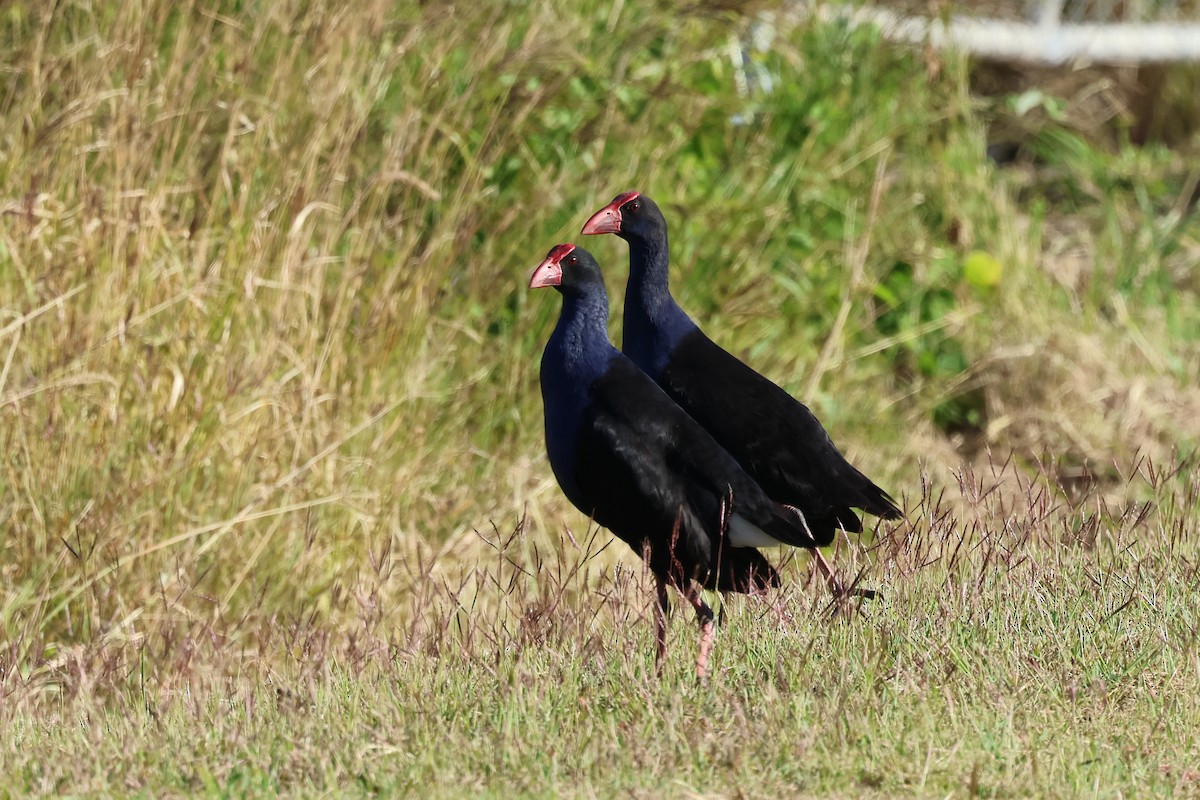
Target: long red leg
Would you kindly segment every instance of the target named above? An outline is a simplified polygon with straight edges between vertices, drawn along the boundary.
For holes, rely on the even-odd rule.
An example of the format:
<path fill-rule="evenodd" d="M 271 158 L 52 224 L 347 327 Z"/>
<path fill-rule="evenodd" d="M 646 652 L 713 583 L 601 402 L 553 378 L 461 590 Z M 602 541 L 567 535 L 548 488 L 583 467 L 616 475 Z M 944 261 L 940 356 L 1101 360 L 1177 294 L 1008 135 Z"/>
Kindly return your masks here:
<path fill-rule="evenodd" d="M 824 577 L 831 591 L 836 595 L 842 594 L 842 588 L 836 578 L 829 564 L 819 549 L 815 548 L 810 549 L 817 567 Z"/>
<path fill-rule="evenodd" d="M 664 580 L 656 575 L 656 600 L 654 613 L 655 619 L 656 653 L 656 675 L 661 678 L 667 650 L 666 631 L 667 616 L 669 609 L 668 589 Z"/>
<path fill-rule="evenodd" d="M 705 603 L 695 585 L 689 582 L 683 591 L 684 595 L 691 605 L 695 608 L 701 629 L 699 649 L 697 660 L 697 676 L 702 684 L 706 684 L 708 676 L 708 661 L 715 635 L 714 614 L 710 607 Z"/>

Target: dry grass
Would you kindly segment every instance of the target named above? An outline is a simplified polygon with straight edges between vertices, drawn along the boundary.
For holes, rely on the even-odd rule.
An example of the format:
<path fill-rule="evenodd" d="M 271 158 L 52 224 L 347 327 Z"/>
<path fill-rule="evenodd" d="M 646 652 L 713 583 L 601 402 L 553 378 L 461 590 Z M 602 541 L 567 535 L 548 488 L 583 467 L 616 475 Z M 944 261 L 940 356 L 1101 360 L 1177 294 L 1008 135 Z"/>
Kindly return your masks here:
<path fill-rule="evenodd" d="M 208 622 L 183 631 L 164 618 L 144 621 L 139 645 L 66 649 L 43 671 L 11 684 L 5 703 L 9 784 L 40 793 L 136 790 L 172 794 L 375 793 L 588 795 L 627 791 L 640 795 L 1030 796 L 1091 793 L 1167 793 L 1194 789 L 1198 708 L 1190 688 L 1200 676 L 1196 649 L 1200 476 L 1195 464 L 1156 465 L 1144 459 L 1124 478 L 1121 503 L 1064 503 L 1054 482 L 1003 463 L 962 471 L 950 492 L 924 481 L 906 522 L 883 529 L 874 545 L 841 550 L 839 562 L 849 570 L 865 569 L 887 598 L 856 609 L 835 609 L 805 567 L 789 569 L 786 588 L 764 599 L 733 598 L 715 650 L 711 686 L 703 691 L 692 678 L 695 634 L 690 614 L 676 611 L 667 675 L 654 678 L 648 579 L 618 564 L 597 531 L 546 544 L 522 521 L 510 530 L 481 533 L 472 545 L 437 561 L 420 562 L 405 579 L 386 570 L 365 572 L 355 590 L 355 624 L 335 631 L 301 614 L 231 635 Z M 403 623 L 379 606 L 389 583 L 411 579 Z"/>
<path fill-rule="evenodd" d="M 4 793 L 276 794 L 324 792 L 766 794 L 1038 793 L 1057 784 L 1186 787 L 1196 763 L 1195 706 L 1179 688 L 1195 682 L 1196 377 L 1200 372 L 1195 217 L 1167 215 L 1186 186 L 1186 151 L 1103 152 L 1069 140 L 1049 170 L 997 174 L 982 157 L 983 129 L 961 63 L 928 80 L 920 57 L 885 49 L 868 34 L 804 27 L 779 40 L 766 66 L 779 78 L 773 95 L 740 97 L 724 52 L 740 18 L 709 8 L 383 4 L 84 2 L 9 3 L 0 19 L 0 395 L 0 719 Z M 647 679 L 646 597 L 633 558 L 588 533 L 553 484 L 543 453 L 536 361 L 556 308 L 523 290 L 526 273 L 551 243 L 572 239 L 588 211 L 630 185 L 655 194 L 671 218 L 678 295 L 715 336 L 808 399 L 851 457 L 908 504 L 910 521 L 838 556 L 888 592 L 886 605 L 831 622 L 822 593 L 792 569 L 789 589 L 766 603 L 736 601 L 717 653 L 718 690 L 703 696 L 687 679 L 689 623 L 675 619 L 675 669 L 661 685 Z M 880 331 L 881 284 L 899 262 L 913 266 L 910 306 L 944 289 L 953 312 L 890 335 Z M 985 419 L 970 436 L 946 437 L 930 412 L 963 388 L 983 391 Z M 961 375 L 927 375 L 911 367 L 929 330 L 952 336 L 971 358 Z M 1005 263 L 1003 283 L 985 292 L 961 280 L 961 257 L 984 248 Z M 595 243 L 616 297 L 625 272 L 619 242 Z"/>

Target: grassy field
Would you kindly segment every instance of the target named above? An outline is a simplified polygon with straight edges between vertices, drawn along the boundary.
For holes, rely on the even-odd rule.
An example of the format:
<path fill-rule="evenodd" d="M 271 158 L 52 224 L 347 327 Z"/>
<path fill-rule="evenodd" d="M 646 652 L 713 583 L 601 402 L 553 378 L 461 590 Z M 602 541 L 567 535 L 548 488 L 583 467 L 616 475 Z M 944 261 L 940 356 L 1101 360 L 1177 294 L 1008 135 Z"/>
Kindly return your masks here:
<path fill-rule="evenodd" d="M 1131 119 L 1119 75 L 1039 94 L 980 94 L 981 71 L 958 58 L 888 48 L 874 33 L 779 19 L 770 49 L 753 50 L 750 85 L 729 52 L 757 10 L 728 3 L 460 4 L 125 0 L 17 2 L 0 11 L 0 795 L 816 796 L 1130 796 L 1200 792 L 1200 573 L 1200 225 L 1193 205 L 1197 159 L 1195 71 L 1170 76 L 1171 144 L 1126 145 Z M 676 611 L 665 678 L 653 678 L 648 586 L 636 559 L 567 505 L 545 461 L 536 369 L 559 303 L 524 287 L 534 264 L 617 192 L 635 187 L 656 197 L 671 222 L 675 294 L 713 336 L 809 403 L 850 458 L 904 503 L 908 515 L 830 553 L 839 568 L 885 593 L 865 608 L 833 608 L 802 558 L 785 566 L 786 588 L 767 598 L 730 600 L 707 689 L 694 683 L 694 624 Z M 591 240 L 618 308 L 626 272 L 623 243 Z M 1027 158 L 1001 169 L 984 157 L 991 131 L 1021 132 Z"/>

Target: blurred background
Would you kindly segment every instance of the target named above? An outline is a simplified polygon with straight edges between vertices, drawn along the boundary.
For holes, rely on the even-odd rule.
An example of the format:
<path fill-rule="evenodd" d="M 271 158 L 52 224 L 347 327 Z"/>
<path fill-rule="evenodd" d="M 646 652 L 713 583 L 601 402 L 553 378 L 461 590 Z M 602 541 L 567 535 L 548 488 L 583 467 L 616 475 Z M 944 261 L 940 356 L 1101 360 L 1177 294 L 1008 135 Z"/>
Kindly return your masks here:
<path fill-rule="evenodd" d="M 287 624 L 351 638 L 365 618 L 400 624 L 413 587 L 487 551 L 484 539 L 525 519 L 524 538 L 552 543 L 586 525 L 560 494 L 545 460 L 537 366 L 560 303 L 525 286 L 535 264 L 618 192 L 635 188 L 656 198 L 670 222 L 675 297 L 713 337 L 807 402 L 853 462 L 907 503 L 969 466 L 999 462 L 1045 478 L 1066 503 L 1086 503 L 1124 486 L 1125 471 L 1191 455 L 1200 437 L 1199 68 L 1183 53 L 1102 61 L 1049 44 L 1016 57 L 939 46 L 964 19 L 1046 26 L 1046 9 L 988 3 L 821 6 L 758 2 L 361 3 L 126 0 L 100 4 L 38 1 L 0 7 L 0 584 L 0 636 L 24 681 L 54 672 L 69 647 L 126 654 L 152 640 L 164 655 L 197 630 L 229 647 L 288 648 Z M 1194 2 L 1138 10 L 1128 4 L 1053 8 L 1062 24 L 1196 23 Z M 585 242 L 606 269 L 619 342 L 627 248 L 613 236 Z"/>

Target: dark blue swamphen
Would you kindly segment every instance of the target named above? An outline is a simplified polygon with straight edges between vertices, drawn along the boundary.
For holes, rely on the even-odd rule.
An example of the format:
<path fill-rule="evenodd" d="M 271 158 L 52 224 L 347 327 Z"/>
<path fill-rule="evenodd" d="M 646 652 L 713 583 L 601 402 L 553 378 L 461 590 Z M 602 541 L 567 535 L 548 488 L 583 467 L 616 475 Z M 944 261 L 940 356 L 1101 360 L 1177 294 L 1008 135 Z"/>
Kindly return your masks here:
<path fill-rule="evenodd" d="M 780 387 L 710 340 L 676 303 L 668 288 L 669 253 L 666 221 L 654 201 L 638 192 L 625 192 L 594 214 L 582 228 L 583 235 L 614 233 L 628 243 L 630 271 L 625 298 L 623 352 L 726 449 L 773 500 L 801 511 L 811 537 L 820 547 L 831 543 L 839 528 L 860 533 L 862 526 L 855 507 L 888 520 L 902 516 L 893 499 L 846 460 L 812 412 Z M 817 564 L 836 593 L 841 591 L 819 550 L 813 549 Z M 873 597 L 868 589 L 854 592 Z"/>
<path fill-rule="evenodd" d="M 771 500 L 724 449 L 607 339 L 608 300 L 600 268 L 590 253 L 569 243 L 551 249 L 530 278 L 530 288 L 555 287 L 563 297 L 561 314 L 542 356 L 540 380 L 545 412 L 545 436 L 550 465 L 565 495 L 577 508 L 631 546 L 645 560 L 656 581 L 656 664 L 660 673 L 666 647 L 667 585 L 676 587 L 696 611 L 701 631 L 696 673 L 704 681 L 713 637 L 713 614 L 696 587 L 754 594 L 780 584 L 778 573 L 755 547 L 785 544 L 805 548 L 816 545 L 798 512 Z"/>

